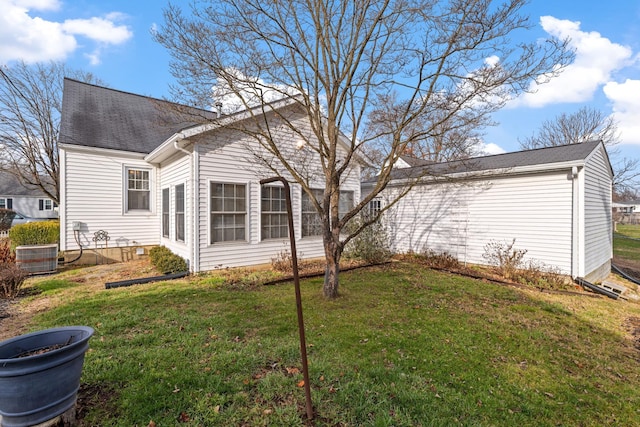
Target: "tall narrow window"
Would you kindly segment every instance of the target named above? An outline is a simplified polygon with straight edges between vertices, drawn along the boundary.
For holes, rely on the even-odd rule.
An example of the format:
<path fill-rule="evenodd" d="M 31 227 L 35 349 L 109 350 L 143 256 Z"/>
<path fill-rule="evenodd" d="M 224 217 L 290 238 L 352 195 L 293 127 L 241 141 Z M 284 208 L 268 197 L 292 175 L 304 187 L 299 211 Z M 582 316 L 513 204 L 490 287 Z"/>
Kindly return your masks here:
<path fill-rule="evenodd" d="M 354 191 L 340 191 L 339 200 L 339 207 L 338 209 L 339 213 L 339 217 L 342 218 L 347 212 L 353 208 L 354 204 Z"/>
<path fill-rule="evenodd" d="M 286 195 L 284 187 L 276 186 L 262 186 L 261 191 L 261 236 L 262 240 L 269 239 L 288 238 L 288 218 L 286 206 Z"/>
<path fill-rule="evenodd" d="M 220 183 L 211 183 L 210 191 L 211 197 L 211 210 L 210 214 L 211 230 L 210 243 L 234 241 L 246 241 L 246 218 L 247 212 L 246 185 L 242 184 Z"/>
<path fill-rule="evenodd" d="M 380 199 L 374 199 L 369 202 L 369 214 L 370 216 L 374 216 L 378 214 L 381 210 L 382 206 L 381 201 Z"/>
<path fill-rule="evenodd" d="M 150 211 L 150 173 L 148 170 L 132 169 L 127 169 L 126 173 L 127 179 L 127 190 L 126 211 L 139 210 Z"/>
<path fill-rule="evenodd" d="M 320 216 L 315 208 L 309 195 L 303 191 L 302 196 L 302 218 L 301 225 L 303 237 L 316 236 L 322 235 L 322 224 Z M 317 189 L 312 189 L 313 195 L 317 200 L 321 200 L 323 196 L 323 190 Z"/>
<path fill-rule="evenodd" d="M 170 219 L 170 215 L 169 211 L 170 207 L 170 188 L 166 188 L 162 190 L 162 236 L 168 238 L 169 238 Z"/>
<path fill-rule="evenodd" d="M 183 242 L 185 241 L 185 188 L 184 184 L 180 184 L 175 187 L 175 224 L 176 240 Z"/>

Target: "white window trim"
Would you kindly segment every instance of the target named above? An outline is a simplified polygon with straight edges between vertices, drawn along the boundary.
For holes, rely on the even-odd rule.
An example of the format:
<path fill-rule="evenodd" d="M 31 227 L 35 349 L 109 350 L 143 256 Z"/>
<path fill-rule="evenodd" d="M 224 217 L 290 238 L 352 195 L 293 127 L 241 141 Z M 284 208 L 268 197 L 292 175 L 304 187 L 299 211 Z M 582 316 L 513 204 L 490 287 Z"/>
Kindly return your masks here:
<path fill-rule="evenodd" d="M 251 194 L 252 188 L 251 182 L 245 181 L 239 181 L 220 179 L 207 179 L 207 246 L 210 247 L 225 245 L 245 245 L 251 243 L 251 202 L 252 198 Z M 246 208 L 245 223 L 245 240 L 214 242 L 211 241 L 212 224 L 211 217 L 212 210 L 211 199 L 212 198 L 211 187 L 212 183 L 243 185 L 245 186 L 245 204 Z"/>
<path fill-rule="evenodd" d="M 155 200 L 154 191 L 155 184 L 154 169 L 149 167 L 129 165 L 123 165 L 123 170 L 122 177 L 123 181 L 122 190 L 122 204 L 123 214 L 133 216 L 149 215 L 154 213 Z M 141 209 L 130 210 L 128 207 L 128 171 L 132 170 L 147 171 L 149 174 L 149 210 Z"/>

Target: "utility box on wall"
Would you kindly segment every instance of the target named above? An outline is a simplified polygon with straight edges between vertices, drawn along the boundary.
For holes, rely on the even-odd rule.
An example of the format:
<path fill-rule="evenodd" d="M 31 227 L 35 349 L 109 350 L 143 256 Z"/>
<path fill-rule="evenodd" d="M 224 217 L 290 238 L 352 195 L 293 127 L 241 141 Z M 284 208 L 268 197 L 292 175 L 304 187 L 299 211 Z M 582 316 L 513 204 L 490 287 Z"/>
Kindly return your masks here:
<path fill-rule="evenodd" d="M 42 273 L 55 272 L 57 268 L 58 252 L 58 244 L 50 244 L 48 245 L 29 245 L 19 246 L 15 248 L 16 260 L 16 264 L 22 269 L 30 273 Z"/>

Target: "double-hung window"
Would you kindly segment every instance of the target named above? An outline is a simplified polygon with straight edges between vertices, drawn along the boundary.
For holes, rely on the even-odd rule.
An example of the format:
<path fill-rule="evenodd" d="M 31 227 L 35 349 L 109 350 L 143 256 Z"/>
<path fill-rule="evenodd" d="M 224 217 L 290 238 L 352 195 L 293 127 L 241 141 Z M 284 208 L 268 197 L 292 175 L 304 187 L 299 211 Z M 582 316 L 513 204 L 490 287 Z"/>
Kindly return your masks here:
<path fill-rule="evenodd" d="M 126 212 L 133 211 L 150 211 L 150 198 L 151 194 L 150 187 L 150 170 L 127 168 L 126 171 Z"/>
<path fill-rule="evenodd" d="M 162 236 L 168 238 L 169 238 L 170 220 L 170 189 L 165 187 L 162 191 Z"/>
<path fill-rule="evenodd" d="M 210 233 L 210 244 L 222 242 L 239 241 L 246 241 L 247 192 L 245 184 L 221 183 L 212 182 L 210 185 Z"/>
<path fill-rule="evenodd" d="M 269 239 L 287 238 L 289 233 L 288 228 L 288 218 L 286 206 L 286 197 L 285 188 L 280 186 L 264 185 L 261 188 L 261 236 L 262 240 Z"/>
<path fill-rule="evenodd" d="M 185 240 L 185 185 L 181 184 L 176 186 L 175 187 L 175 238 L 177 241 L 184 242 Z"/>
<path fill-rule="evenodd" d="M 53 209 L 54 205 L 52 200 L 50 199 L 40 199 L 38 200 L 39 206 L 39 211 L 50 211 Z"/>
<path fill-rule="evenodd" d="M 307 192 L 303 191 L 301 200 L 302 208 L 302 218 L 301 225 L 303 237 L 316 236 L 322 235 L 322 223 L 319 215 L 310 197 Z M 321 201 L 323 194 L 323 190 L 317 189 L 312 189 L 313 196 L 316 200 Z"/>

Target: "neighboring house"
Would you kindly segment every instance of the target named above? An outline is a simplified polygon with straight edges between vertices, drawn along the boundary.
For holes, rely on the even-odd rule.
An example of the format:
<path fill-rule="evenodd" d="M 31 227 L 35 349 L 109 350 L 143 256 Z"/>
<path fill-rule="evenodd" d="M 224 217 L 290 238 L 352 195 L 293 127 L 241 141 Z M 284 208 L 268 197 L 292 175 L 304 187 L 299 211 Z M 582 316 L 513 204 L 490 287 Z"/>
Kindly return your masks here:
<path fill-rule="evenodd" d="M 613 211 L 618 213 L 627 214 L 640 213 L 640 201 L 631 201 L 627 202 L 618 202 L 612 204 Z"/>
<path fill-rule="evenodd" d="M 462 262 L 487 264 L 483 256 L 487 243 L 494 241 L 509 243 L 515 238 L 515 248 L 528 250 L 525 259 L 538 261 L 557 268 L 565 274 L 596 281 L 608 276 L 612 254 L 612 217 L 611 202 L 613 173 L 605 148 L 601 142 L 588 142 L 579 144 L 561 146 L 482 157 L 462 161 L 396 169 L 394 179 L 372 208 L 380 209 L 390 197 L 400 191 L 404 180 L 425 175 L 420 184 L 385 214 L 394 249 L 399 252 L 433 250 L 437 252 L 449 252 Z M 370 185 L 365 182 L 361 190 L 365 195 Z"/>
<path fill-rule="evenodd" d="M 30 189 L 24 186 L 17 177 L 7 172 L 0 172 L 0 208 L 10 209 L 15 211 L 23 216 L 30 218 L 45 219 L 53 219 L 58 217 L 57 204 L 39 189 Z"/>
<path fill-rule="evenodd" d="M 205 126 L 186 122 L 172 112 L 177 105 L 147 97 L 65 79 L 60 133 L 61 231 L 61 251 L 79 250 L 78 242 L 85 248 L 94 249 L 94 235 L 101 230 L 108 232 L 110 248 L 138 248 L 161 244 L 188 260 L 191 272 L 227 267 L 267 264 L 289 246 L 283 187 L 276 185 L 261 186 L 259 180 L 273 176 L 274 172 L 258 164 L 255 155 L 262 151 L 256 140 L 237 130 L 239 124 L 253 125 L 246 112 L 215 118 L 209 110 L 198 112 L 212 120 Z M 320 257 L 324 255 L 317 214 L 310 208 L 309 197 L 298 185 L 292 185 L 292 200 L 298 252 L 305 258 Z M 290 132 L 274 126 L 281 148 L 317 172 L 310 185 L 320 191 L 325 188 L 317 157 Z M 287 100 L 271 106 L 304 131 L 309 129 L 307 118 Z M 360 198 L 359 166 L 356 166 L 343 186 L 342 200 L 349 205 Z M 271 111 L 266 118 L 278 122 Z M 280 164 L 274 159 L 271 166 L 278 169 Z"/>

